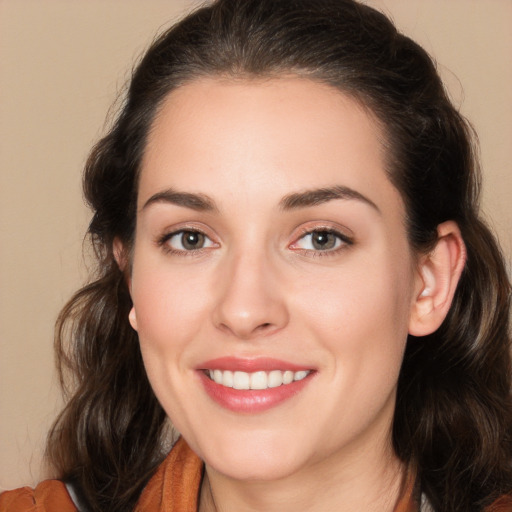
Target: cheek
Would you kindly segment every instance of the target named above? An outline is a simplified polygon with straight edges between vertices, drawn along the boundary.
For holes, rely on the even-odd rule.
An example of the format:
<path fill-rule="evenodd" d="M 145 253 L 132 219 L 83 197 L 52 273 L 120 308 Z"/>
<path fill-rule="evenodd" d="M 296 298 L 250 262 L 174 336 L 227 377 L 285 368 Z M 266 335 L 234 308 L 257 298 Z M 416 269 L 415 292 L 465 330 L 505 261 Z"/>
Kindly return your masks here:
<path fill-rule="evenodd" d="M 411 268 L 405 258 L 398 264 L 392 259 L 378 261 L 369 258 L 366 262 L 363 258 L 356 265 L 347 266 L 346 270 L 340 268 L 321 279 L 295 290 L 294 296 L 305 328 L 313 332 L 331 354 L 337 368 L 344 368 L 335 375 L 353 382 L 374 379 L 377 384 L 381 379 L 394 386 L 399 371 L 407 338 L 411 301 L 412 272 L 403 270 Z"/>
<path fill-rule="evenodd" d="M 310 281 L 302 280 L 298 282 L 291 296 L 300 299 L 302 309 L 311 312 L 310 316 L 318 319 L 318 324 L 341 334 L 347 329 L 378 330 L 383 327 L 386 331 L 392 326 L 396 327 L 407 324 L 411 306 L 411 294 L 413 287 L 412 272 L 408 270 L 411 266 L 408 260 L 402 257 L 402 261 L 395 262 L 390 259 L 378 261 L 369 257 L 353 263 L 330 270 L 323 275 L 313 275 Z"/>
<path fill-rule="evenodd" d="M 207 296 L 205 289 L 206 284 L 201 276 L 183 272 L 178 268 L 152 261 L 146 262 L 140 257 L 139 262 L 135 261 L 132 277 L 132 297 L 137 322 L 137 326 L 141 347 L 144 353 L 152 352 L 156 354 L 169 353 L 179 355 L 180 349 L 195 337 L 202 324 L 207 306 L 205 301 Z"/>
<path fill-rule="evenodd" d="M 155 394 L 177 428 L 182 426 L 181 421 L 187 417 L 186 407 L 183 402 L 183 397 L 189 397 L 190 391 L 185 384 L 190 372 L 190 361 L 197 349 L 193 341 L 201 338 L 207 308 L 205 303 L 204 282 L 200 283 L 199 279 L 154 260 L 144 259 L 134 260 L 132 279 L 132 295 L 141 352 L 148 377 Z M 199 293 L 202 285 L 204 293 Z"/>

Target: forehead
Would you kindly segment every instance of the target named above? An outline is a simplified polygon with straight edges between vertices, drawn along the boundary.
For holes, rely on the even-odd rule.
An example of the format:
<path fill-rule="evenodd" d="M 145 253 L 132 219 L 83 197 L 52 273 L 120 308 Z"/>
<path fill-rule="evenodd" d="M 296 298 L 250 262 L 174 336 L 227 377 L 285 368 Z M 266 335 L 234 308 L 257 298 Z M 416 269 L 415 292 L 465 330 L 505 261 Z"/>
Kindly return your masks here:
<path fill-rule="evenodd" d="M 356 100 L 332 87 L 305 78 L 283 78 L 263 80 L 236 80 L 205 78 L 189 83 L 171 92 L 159 109 L 149 134 L 143 161 L 139 192 L 139 206 L 159 188 L 173 187 L 186 190 L 224 194 L 253 195 L 259 192 L 269 197 L 269 185 L 277 199 L 295 190 L 337 185 L 347 186 L 376 197 L 389 189 L 400 202 L 400 197 L 390 182 L 385 171 L 384 137 L 374 116 Z"/>

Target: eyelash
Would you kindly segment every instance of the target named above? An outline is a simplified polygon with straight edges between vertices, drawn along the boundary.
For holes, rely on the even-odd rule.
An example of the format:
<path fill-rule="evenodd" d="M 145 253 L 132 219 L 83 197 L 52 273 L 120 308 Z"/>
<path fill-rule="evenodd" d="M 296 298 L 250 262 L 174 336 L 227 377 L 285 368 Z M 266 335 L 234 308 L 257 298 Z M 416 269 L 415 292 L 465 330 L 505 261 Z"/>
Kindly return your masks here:
<path fill-rule="evenodd" d="M 288 247 L 295 251 L 311 257 L 326 257 L 336 255 L 341 251 L 354 244 L 354 239 L 330 227 L 320 227 L 316 226 L 310 229 L 306 228 L 302 229 L 298 238 L 291 244 Z M 166 253 L 181 256 L 199 256 L 216 245 L 207 234 L 196 228 L 185 228 L 167 233 L 157 239 L 157 245 L 161 247 Z M 298 242 L 315 233 L 324 233 L 335 236 L 340 245 L 331 249 L 306 249 L 297 247 Z M 170 246 L 168 242 L 174 237 L 180 235 L 182 236 L 187 233 L 202 235 L 212 244 L 205 247 L 189 250 L 183 249 L 176 249 Z"/>
<path fill-rule="evenodd" d="M 161 247 L 166 253 L 181 256 L 198 256 L 202 254 L 211 247 L 217 244 L 211 240 L 211 238 L 202 231 L 196 228 L 183 228 L 178 230 L 167 233 L 157 239 L 157 245 Z M 187 233 L 201 235 L 211 242 L 211 245 L 197 249 L 185 250 L 187 249 L 176 249 L 169 245 L 169 241 L 174 237 L 180 235 L 182 236 Z"/>
<path fill-rule="evenodd" d="M 354 239 L 339 231 L 330 227 L 315 226 L 314 228 L 306 228 L 302 229 L 299 237 L 290 246 L 293 250 L 300 251 L 301 253 L 310 257 L 328 257 L 336 255 L 354 244 Z M 340 246 L 330 249 L 323 250 L 317 249 L 305 249 L 298 247 L 292 247 L 297 245 L 299 241 L 303 240 L 308 236 L 315 233 L 324 233 L 335 236 L 340 243 Z"/>

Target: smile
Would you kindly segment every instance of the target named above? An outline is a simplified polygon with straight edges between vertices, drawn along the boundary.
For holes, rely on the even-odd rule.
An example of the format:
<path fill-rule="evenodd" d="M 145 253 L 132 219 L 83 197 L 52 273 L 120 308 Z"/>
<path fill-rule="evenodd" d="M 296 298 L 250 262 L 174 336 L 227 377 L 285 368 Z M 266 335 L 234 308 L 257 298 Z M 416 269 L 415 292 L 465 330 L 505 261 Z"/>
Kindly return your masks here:
<path fill-rule="evenodd" d="M 263 357 L 250 359 L 233 357 L 222 357 L 203 362 L 196 369 L 196 373 L 206 393 L 213 402 L 225 409 L 238 413 L 252 414 L 264 412 L 288 401 L 293 401 L 296 396 L 301 394 L 306 387 L 310 387 L 318 372 L 317 369 L 286 361 Z"/>
<path fill-rule="evenodd" d="M 309 375 L 310 371 L 306 370 L 296 371 L 286 370 L 258 371 L 251 373 L 240 371 L 235 371 L 215 369 L 216 370 L 209 369 L 207 374 L 211 380 L 220 385 L 238 390 L 263 390 L 291 384 L 293 382 L 302 380 Z"/>

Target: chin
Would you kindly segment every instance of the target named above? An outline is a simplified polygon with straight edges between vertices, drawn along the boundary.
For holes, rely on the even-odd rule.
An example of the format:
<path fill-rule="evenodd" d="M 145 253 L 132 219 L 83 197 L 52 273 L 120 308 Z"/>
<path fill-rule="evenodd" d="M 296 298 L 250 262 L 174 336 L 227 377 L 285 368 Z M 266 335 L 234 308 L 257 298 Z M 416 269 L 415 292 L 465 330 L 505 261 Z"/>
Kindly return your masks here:
<path fill-rule="evenodd" d="M 269 481 L 282 479 L 300 470 L 303 465 L 301 460 L 305 463 L 308 457 L 298 439 L 291 439 L 290 432 L 269 432 L 238 433 L 223 439 L 216 436 L 214 439 L 209 439 L 204 449 L 199 449 L 199 454 L 208 466 L 227 477 L 238 480 L 255 481 Z"/>
<path fill-rule="evenodd" d="M 205 461 L 207 465 L 228 478 L 241 481 L 275 481 L 283 479 L 295 473 L 300 469 L 300 465 L 295 464 L 291 461 L 283 460 L 282 454 L 259 454 L 259 456 L 239 457 L 227 457 L 223 458 L 213 457 L 210 464 L 209 459 Z"/>

